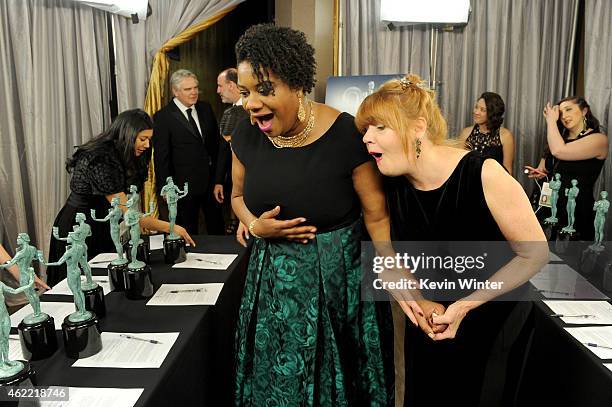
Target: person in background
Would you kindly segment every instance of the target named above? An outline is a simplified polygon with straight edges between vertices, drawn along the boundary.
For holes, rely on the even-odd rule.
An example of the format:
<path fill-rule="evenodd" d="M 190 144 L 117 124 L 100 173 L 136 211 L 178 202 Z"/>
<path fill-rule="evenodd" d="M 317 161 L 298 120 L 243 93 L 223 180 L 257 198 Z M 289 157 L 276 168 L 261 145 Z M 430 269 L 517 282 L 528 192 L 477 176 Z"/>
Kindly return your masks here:
<path fill-rule="evenodd" d="M 557 173 L 561 174 L 562 185 L 560 191 L 571 188 L 571 180 L 576 179 L 580 193 L 576 199 L 575 222 L 574 227 L 577 231 L 581 240 L 594 240 L 593 224 L 595 215 L 592 209 L 594 204 L 594 187 L 608 154 L 608 140 L 607 135 L 601 132 L 598 119 L 594 115 L 588 103 L 582 96 L 572 96 L 563 99 L 553 106 L 549 102 L 544 108 L 543 113 L 546 121 L 548 148 L 536 168 L 525 166 L 530 177 L 540 179 L 546 176 L 552 177 Z M 559 194 L 556 217 L 561 221 L 560 226 L 565 226 L 567 197 L 563 194 Z"/>
<path fill-rule="evenodd" d="M 214 169 L 219 140 L 219 131 L 216 119 L 209 103 L 199 100 L 199 83 L 196 75 L 184 68 L 173 73 L 170 79 L 170 83 L 174 98 L 163 108 L 154 115 L 154 161 L 158 195 L 168 176 L 172 176 L 177 185 L 188 183 L 189 194 L 178 203 L 177 223 L 184 225 L 190 234 L 197 234 L 198 230 L 200 210 L 203 210 L 207 233 L 213 235 L 224 234 L 224 228 L 221 207 L 212 196 Z"/>
<path fill-rule="evenodd" d="M 473 115 L 474 124 L 463 129 L 460 134 L 460 139 L 465 145 L 466 149 L 478 151 L 486 156 L 493 158 L 497 161 L 512 175 L 512 169 L 515 150 L 513 136 L 507 128 L 501 126 L 504 120 L 505 106 L 504 102 L 500 95 L 492 92 L 484 92 L 479 98 L 474 106 Z"/>
<path fill-rule="evenodd" d="M 86 143 L 77 147 L 76 152 L 66 161 L 66 170 L 71 173 L 70 188 L 71 192 L 66 203 L 56 217 L 53 225 L 58 228 L 59 235 L 64 236 L 73 231 L 76 214 L 80 212 L 86 216 L 86 221 L 91 228 L 92 235 L 87 239 L 87 254 L 90 259 L 99 253 L 114 252 L 115 248 L 110 235 L 108 225 L 93 221 L 90 216 L 92 208 L 101 215 L 107 213 L 113 198 L 118 196 L 124 212 L 127 199 L 126 192 L 131 184 L 141 190 L 148 173 L 148 165 L 150 158 L 150 144 L 153 133 L 153 124 L 148 114 L 140 109 L 126 110 L 118 115 L 108 129 Z M 49 262 L 57 262 L 65 252 L 66 242 L 52 237 L 49 250 Z M 47 282 L 51 287 L 66 277 L 66 265 L 47 267 Z M 164 232 L 169 232 L 169 223 L 150 217 L 143 217 L 140 222 L 142 228 Z M 176 225 L 174 231 L 184 238 L 187 243 L 194 245 L 193 240 L 184 227 Z"/>
<path fill-rule="evenodd" d="M 236 362 L 235 405 L 346 406 L 358 405 L 393 406 L 393 367 L 389 303 L 360 300 L 362 276 L 360 253 L 363 223 L 373 241 L 389 240 L 389 224 L 381 180 L 361 141 L 352 116 L 305 98 L 314 86 L 315 67 L 314 50 L 302 32 L 269 24 L 250 27 L 237 42 L 238 84 L 250 120 L 239 123 L 232 135 L 232 206 L 241 223 L 238 234 L 243 244 L 242 225 L 247 225 L 253 242 L 236 332 Z"/>
<path fill-rule="evenodd" d="M 219 150 L 217 156 L 217 163 L 215 175 L 215 185 L 213 191 L 214 198 L 221 204 L 224 204 L 226 221 L 225 226 L 225 234 L 232 235 L 236 232 L 238 225 L 238 221 L 231 208 L 231 199 L 225 199 L 226 195 L 230 196 L 232 187 L 231 178 L 231 134 L 238 123 L 248 117 L 248 113 L 244 110 L 239 90 L 237 86 L 237 70 L 234 68 L 228 68 L 221 72 L 217 78 L 217 92 L 221 98 L 222 102 L 232 104 L 223 113 L 219 127 L 221 138 L 219 145 Z"/>

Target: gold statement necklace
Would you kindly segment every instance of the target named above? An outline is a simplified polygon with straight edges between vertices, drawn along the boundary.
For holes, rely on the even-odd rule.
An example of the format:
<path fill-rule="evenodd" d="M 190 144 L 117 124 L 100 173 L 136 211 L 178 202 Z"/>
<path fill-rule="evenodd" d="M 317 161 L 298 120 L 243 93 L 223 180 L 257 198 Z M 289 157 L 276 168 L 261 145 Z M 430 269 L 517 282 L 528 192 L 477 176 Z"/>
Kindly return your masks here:
<path fill-rule="evenodd" d="M 313 104 L 311 100 L 309 100 L 309 114 L 306 126 L 301 132 L 295 135 L 291 136 L 283 136 L 271 137 L 267 135 L 268 138 L 274 146 L 274 147 L 278 148 L 297 147 L 302 146 L 307 139 L 309 135 L 314 127 L 315 121 L 315 114 L 313 108 Z"/>

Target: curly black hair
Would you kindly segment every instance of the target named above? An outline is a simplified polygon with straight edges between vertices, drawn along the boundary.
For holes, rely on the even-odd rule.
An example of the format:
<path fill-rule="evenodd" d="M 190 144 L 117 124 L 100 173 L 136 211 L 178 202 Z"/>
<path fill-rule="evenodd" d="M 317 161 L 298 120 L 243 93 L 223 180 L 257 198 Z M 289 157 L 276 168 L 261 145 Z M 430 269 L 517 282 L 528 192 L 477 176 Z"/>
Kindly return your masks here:
<path fill-rule="evenodd" d="M 486 106 L 487 114 L 487 126 L 489 131 L 493 134 L 500 129 L 502 122 L 503 124 L 505 109 L 505 105 L 503 100 L 499 94 L 491 92 L 483 92 L 479 98 L 484 100 Z"/>
<path fill-rule="evenodd" d="M 308 43 L 304 33 L 287 27 L 278 27 L 272 24 L 260 24 L 249 27 L 235 44 L 235 49 L 237 64 L 245 61 L 249 62 L 253 70 L 257 75 L 260 82 L 265 83 L 270 72 L 276 75 L 292 89 L 301 89 L 308 94 L 314 86 L 315 82 L 316 63 L 314 57 L 314 48 Z"/>

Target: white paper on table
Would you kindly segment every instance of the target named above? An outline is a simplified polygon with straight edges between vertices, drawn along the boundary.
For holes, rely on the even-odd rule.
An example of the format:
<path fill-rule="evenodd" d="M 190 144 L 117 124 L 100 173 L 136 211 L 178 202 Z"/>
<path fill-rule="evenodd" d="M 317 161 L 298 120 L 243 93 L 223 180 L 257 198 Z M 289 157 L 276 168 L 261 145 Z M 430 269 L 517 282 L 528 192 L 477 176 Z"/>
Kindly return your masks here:
<path fill-rule="evenodd" d="M 612 349 L 606 349 L 608 348 L 586 346 L 586 343 L 594 343 L 598 345 L 612 348 L 612 326 L 599 326 L 595 327 L 587 327 L 563 328 L 570 333 L 574 338 L 580 342 L 598 357 L 602 359 L 612 359 Z"/>
<path fill-rule="evenodd" d="M 61 281 L 50 290 L 45 292 L 45 294 L 64 295 L 68 295 L 72 296 L 73 294 L 68 285 L 67 278 Z M 104 295 L 106 295 L 111 292 L 111 290 L 108 276 L 97 276 L 93 275 L 92 280 L 102 287 Z M 86 280 L 86 276 L 81 276 L 81 281 L 83 284 Z"/>
<path fill-rule="evenodd" d="M 223 287 L 223 283 L 205 283 L 203 284 L 162 284 L 153 297 L 148 301 L 146 305 L 151 306 L 173 306 L 196 305 L 214 305 Z"/>
<path fill-rule="evenodd" d="M 612 325 L 612 304 L 605 301 L 558 301 L 544 300 L 543 302 L 556 314 L 567 315 L 570 317 L 559 317 L 562 321 L 568 324 L 589 324 Z M 591 315 L 591 317 L 572 317 L 569 315 Z"/>
<path fill-rule="evenodd" d="M 549 279 L 572 278 L 579 278 L 584 279 L 584 277 L 577 273 L 573 268 L 566 264 L 552 264 L 548 263 L 537 274 L 532 277 L 532 279 Z"/>
<path fill-rule="evenodd" d="M 9 343 L 9 360 L 15 361 L 16 360 L 26 360 L 22 352 L 20 340 L 18 335 L 11 334 L 8 341 Z"/>
<path fill-rule="evenodd" d="M 566 264 L 547 264 L 542 270 L 530 279 L 531 284 L 547 298 L 554 298 L 571 299 L 575 298 L 584 299 L 608 299 L 608 297 L 602 293 L 587 280 Z"/>
<path fill-rule="evenodd" d="M 91 268 L 107 268 L 107 267 L 111 261 L 116 259 L 118 254 L 114 253 L 100 253 L 88 262 Z"/>
<path fill-rule="evenodd" d="M 186 253 L 186 261 L 174 264 L 171 268 L 188 268 L 203 269 L 226 270 L 238 255 L 236 254 L 223 254 L 201 253 Z"/>
<path fill-rule="evenodd" d="M 550 261 L 558 262 L 562 262 L 563 261 L 559 256 L 552 252 L 550 252 Z"/>
<path fill-rule="evenodd" d="M 158 250 L 163 249 L 164 236 L 165 235 L 162 234 L 158 235 L 153 235 L 149 236 L 149 249 L 152 250 Z"/>
<path fill-rule="evenodd" d="M 612 371 L 612 364 L 610 363 L 605 363 L 604 365 L 610 370 Z"/>
<path fill-rule="evenodd" d="M 77 310 L 73 302 L 41 302 L 41 311 L 53 317 L 54 319 L 55 330 L 60 330 L 65 317 Z M 33 311 L 31 305 L 28 304 L 10 316 L 11 323 L 11 327 L 17 327 L 24 317 L 34 312 Z"/>
<path fill-rule="evenodd" d="M 68 393 L 69 395 L 69 401 L 40 401 L 40 407 L 80 407 L 84 406 L 93 407 L 133 407 L 136 403 L 144 390 L 143 388 L 102 388 L 80 387 L 69 387 Z"/>
<path fill-rule="evenodd" d="M 159 368 L 169 352 L 179 335 L 179 332 L 156 333 L 134 333 L 102 332 L 101 337 L 103 349 L 98 353 L 87 358 L 78 359 L 71 367 L 121 368 Z M 159 341 L 161 343 L 153 343 L 143 340 L 122 337 L 119 335 L 125 335 L 137 338 Z"/>

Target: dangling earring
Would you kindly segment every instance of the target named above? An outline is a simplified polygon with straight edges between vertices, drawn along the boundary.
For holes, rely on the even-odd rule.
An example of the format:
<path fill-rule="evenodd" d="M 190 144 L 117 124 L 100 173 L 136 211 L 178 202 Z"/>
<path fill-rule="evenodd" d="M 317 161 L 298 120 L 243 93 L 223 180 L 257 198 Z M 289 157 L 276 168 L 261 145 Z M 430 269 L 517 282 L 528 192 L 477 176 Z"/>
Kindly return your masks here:
<path fill-rule="evenodd" d="M 298 110 L 297 117 L 300 122 L 304 122 L 306 118 L 306 114 L 302 101 L 302 97 L 300 96 L 298 96 L 298 100 L 299 104 Z"/>
<path fill-rule="evenodd" d="M 583 132 L 586 132 L 588 127 L 587 122 L 586 116 L 583 116 Z"/>
<path fill-rule="evenodd" d="M 415 142 L 416 158 L 418 159 L 420 156 L 422 151 L 421 147 L 422 143 L 420 138 L 417 138 Z"/>

